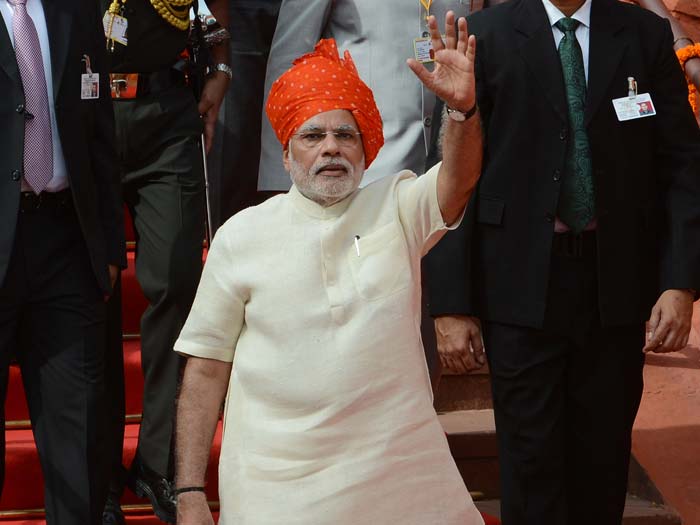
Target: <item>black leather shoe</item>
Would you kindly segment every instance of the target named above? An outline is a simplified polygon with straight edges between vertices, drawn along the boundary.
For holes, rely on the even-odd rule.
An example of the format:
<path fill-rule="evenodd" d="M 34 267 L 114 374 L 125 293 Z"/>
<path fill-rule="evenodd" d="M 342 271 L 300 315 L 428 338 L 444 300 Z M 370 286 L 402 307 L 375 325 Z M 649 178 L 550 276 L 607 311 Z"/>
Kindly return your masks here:
<path fill-rule="evenodd" d="M 102 525 L 125 525 L 125 520 L 123 512 L 121 508 L 118 495 L 117 495 L 110 491 L 110 492 L 103 511 L 102 520 Z"/>
<path fill-rule="evenodd" d="M 137 457 L 134 460 L 131 466 L 127 483 L 128 487 L 140 498 L 148 498 L 153 508 L 155 515 L 162 521 L 170 524 L 174 524 L 176 520 L 176 502 L 174 492 L 173 482 L 155 472 L 148 467 Z"/>

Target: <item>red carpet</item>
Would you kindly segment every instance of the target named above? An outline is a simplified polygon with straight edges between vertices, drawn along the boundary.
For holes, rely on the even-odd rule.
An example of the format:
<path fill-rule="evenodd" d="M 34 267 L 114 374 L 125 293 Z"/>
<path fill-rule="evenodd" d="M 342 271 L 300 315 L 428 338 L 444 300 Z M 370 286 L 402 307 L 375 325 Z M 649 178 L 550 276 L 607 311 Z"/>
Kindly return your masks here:
<path fill-rule="evenodd" d="M 126 522 L 130 525 L 163 525 L 163 523 L 154 516 L 147 514 L 136 514 L 126 513 Z M 44 519 L 0 519 L 0 524 L 5 525 L 42 525 L 46 523 Z M 213 513 L 215 521 L 218 520 L 218 512 Z"/>
<path fill-rule="evenodd" d="M 6 406 L 7 440 L 5 485 L 0 502 L 0 525 L 39 525 L 45 523 L 42 513 L 16 512 L 43 509 L 43 479 L 31 431 L 25 423 L 29 417 L 18 367 L 11 366 Z M 139 417 L 142 411 L 143 381 L 140 358 L 140 342 L 137 337 L 140 331 L 140 317 L 147 304 L 135 277 L 133 249 L 128 252 L 128 269 L 122 273 L 123 314 L 123 331 L 128 336 L 124 342 L 127 422 L 124 443 L 124 463 L 129 466 L 136 449 L 139 427 Z M 207 496 L 210 501 L 218 502 L 218 462 L 221 439 L 221 423 L 215 437 L 208 469 Z M 130 505 L 144 505 L 147 501 L 138 499 L 127 488 L 122 502 L 127 508 L 127 523 L 135 525 L 162 525 L 153 515 L 142 510 L 134 511 L 128 510 Z M 500 523 L 497 519 L 485 516 L 486 525 L 496 525 Z M 127 240 L 133 240 L 133 233 L 129 224 L 127 230 Z"/>
<path fill-rule="evenodd" d="M 143 386 L 143 376 L 141 371 L 140 348 L 140 340 L 124 340 L 125 381 L 127 386 L 126 391 L 126 413 L 132 415 L 140 415 L 142 410 Z M 11 428 L 19 422 L 24 422 L 29 420 L 28 408 L 25 399 L 19 366 L 13 365 L 10 369 L 6 409 L 6 419 L 9 423 L 8 427 Z M 21 426 L 27 429 L 27 424 Z"/>
<path fill-rule="evenodd" d="M 123 333 L 128 335 L 140 333 L 140 318 L 147 305 L 147 301 L 142 292 L 135 274 L 135 255 L 133 251 L 128 251 L 127 256 L 128 268 L 122 272 L 121 278 L 123 303 L 122 312 L 122 325 Z"/>
<path fill-rule="evenodd" d="M 137 515 L 127 514 L 126 519 L 127 523 L 131 525 L 162 525 L 161 521 L 151 515 Z M 43 519 L 31 520 L 4 520 L 0 519 L 0 524 L 7 525 L 38 525 L 46 523 Z M 500 525 L 500 521 L 492 517 L 484 516 L 485 525 Z M 218 512 L 213 513 L 215 521 L 218 520 Z"/>

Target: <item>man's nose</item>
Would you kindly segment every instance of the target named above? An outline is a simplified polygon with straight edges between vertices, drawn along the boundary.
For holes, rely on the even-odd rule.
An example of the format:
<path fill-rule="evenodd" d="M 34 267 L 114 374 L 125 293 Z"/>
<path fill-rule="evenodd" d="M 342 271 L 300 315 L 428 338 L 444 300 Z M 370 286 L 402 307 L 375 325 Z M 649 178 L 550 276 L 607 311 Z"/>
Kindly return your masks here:
<path fill-rule="evenodd" d="M 340 144 L 334 133 L 327 133 L 321 143 L 321 153 L 324 155 L 337 155 L 340 151 Z"/>

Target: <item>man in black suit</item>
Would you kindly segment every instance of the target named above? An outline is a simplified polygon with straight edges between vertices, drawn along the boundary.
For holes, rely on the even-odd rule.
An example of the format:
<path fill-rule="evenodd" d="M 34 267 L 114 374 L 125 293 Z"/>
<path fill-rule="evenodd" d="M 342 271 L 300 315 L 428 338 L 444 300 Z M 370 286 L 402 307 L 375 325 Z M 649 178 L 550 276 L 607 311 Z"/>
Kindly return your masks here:
<path fill-rule="evenodd" d="M 114 144 L 113 121 L 100 20 L 94 7 L 78 0 L 0 0 L 0 112 L 3 122 L 0 132 L 0 302 L 0 386 L 4 405 L 9 361 L 15 356 L 20 365 L 45 483 L 46 520 L 48 524 L 77 525 L 100 523 L 107 483 L 99 453 L 103 388 L 104 300 L 110 294 L 120 266 L 125 267 L 123 227 Z"/>
<path fill-rule="evenodd" d="M 632 426 L 642 394 L 643 350 L 663 352 L 680 349 L 687 343 L 693 302 L 700 287 L 700 134 L 687 101 L 687 88 L 673 49 L 673 38 L 668 22 L 638 7 L 611 0 L 514 0 L 475 14 L 469 21 L 469 31 L 477 36 L 477 93 L 485 137 L 484 171 L 462 229 L 447 236 L 428 257 L 432 314 L 456 332 L 469 333 L 470 315 L 480 317 L 492 379 L 502 487 L 502 517 L 504 525 L 619 525 L 624 508 Z M 657 115 L 626 120 L 623 110 L 634 90 L 628 76 L 636 80 L 639 102 L 649 93 Z M 454 346 L 446 352 L 449 359 L 464 359 Z M 644 321 L 650 322 L 645 340 Z"/>

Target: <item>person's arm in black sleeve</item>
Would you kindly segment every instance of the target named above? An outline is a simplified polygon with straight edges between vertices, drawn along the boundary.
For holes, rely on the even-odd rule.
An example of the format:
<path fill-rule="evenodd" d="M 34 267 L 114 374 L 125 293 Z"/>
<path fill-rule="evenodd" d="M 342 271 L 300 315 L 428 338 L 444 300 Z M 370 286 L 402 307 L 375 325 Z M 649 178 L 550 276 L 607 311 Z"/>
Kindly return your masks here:
<path fill-rule="evenodd" d="M 658 55 L 653 65 L 653 90 L 657 112 L 656 121 L 657 166 L 659 171 L 659 193 L 663 200 L 661 207 L 664 213 L 662 235 L 660 289 L 661 294 L 651 313 L 645 351 L 666 352 L 680 350 L 688 343 L 692 314 L 692 302 L 697 299 L 700 286 L 700 132 L 687 100 L 687 85 L 673 49 L 673 37 L 668 21 L 663 21 L 664 38 L 658 48 Z"/>
<path fill-rule="evenodd" d="M 459 227 L 446 233 L 440 241 L 425 257 L 423 263 L 429 298 L 428 309 L 435 322 L 436 336 L 440 358 L 443 365 L 453 369 L 450 363 L 463 364 L 462 371 L 478 368 L 485 363 L 484 352 L 479 320 L 474 316 L 476 312 L 473 302 L 473 264 L 470 244 L 474 229 L 477 189 L 472 196 L 463 219 Z M 483 91 L 483 84 L 478 80 L 481 76 L 481 47 L 477 41 L 477 53 L 475 67 L 477 86 L 477 98 L 483 124 L 488 117 L 489 105 Z M 440 147 L 440 126 L 434 126 L 425 171 L 441 160 Z M 433 121 L 438 123 L 442 121 L 444 103 L 437 100 Z"/>
<path fill-rule="evenodd" d="M 107 261 L 110 267 L 110 275 L 113 285 L 116 278 L 116 269 L 127 267 L 125 244 L 124 220 L 118 159 L 116 151 L 113 107 L 110 95 L 109 73 L 102 22 L 98 10 L 93 8 L 94 22 L 90 24 L 94 29 L 95 50 L 96 54 L 93 59 L 94 69 L 100 73 L 100 96 L 97 104 L 94 122 L 89 139 L 89 154 L 99 201 L 100 216 L 106 251 Z"/>

